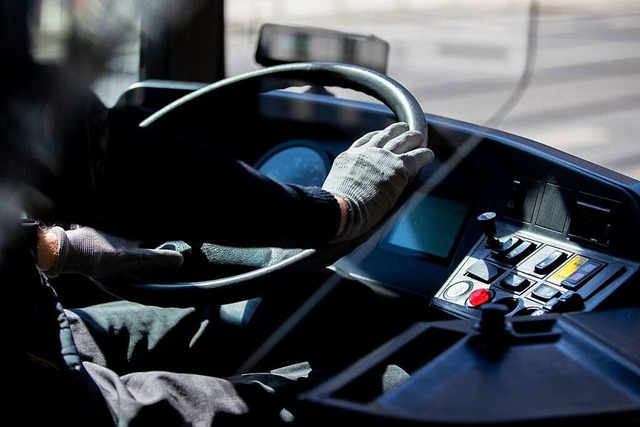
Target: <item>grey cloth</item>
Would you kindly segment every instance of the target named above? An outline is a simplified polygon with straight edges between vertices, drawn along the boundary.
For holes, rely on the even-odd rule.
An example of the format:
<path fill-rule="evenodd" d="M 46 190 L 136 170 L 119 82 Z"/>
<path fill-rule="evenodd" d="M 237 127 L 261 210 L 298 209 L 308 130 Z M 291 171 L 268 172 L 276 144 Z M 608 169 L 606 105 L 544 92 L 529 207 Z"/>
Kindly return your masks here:
<path fill-rule="evenodd" d="M 55 277 L 62 273 L 77 273 L 96 278 L 136 271 L 179 268 L 183 262 L 183 255 L 179 252 L 167 249 L 151 249 L 139 248 L 137 242 L 114 236 L 96 230 L 90 227 L 82 227 L 78 229 L 66 231 L 62 228 L 56 226 L 50 230 L 56 234 L 58 241 L 58 257 L 56 263 L 46 274 L 50 277 Z"/>
<path fill-rule="evenodd" d="M 291 413 L 280 399 L 275 390 L 290 383 L 295 383 L 298 379 L 292 374 L 284 375 L 275 371 L 265 374 L 247 374 L 227 379 L 188 373 L 178 373 L 166 371 L 150 371 L 136 372 L 120 376 L 113 371 L 91 362 L 84 362 L 85 368 L 101 390 L 110 409 L 116 425 L 121 426 L 159 425 L 166 426 L 259 426 L 264 425 L 275 426 L 286 425 L 294 420 Z M 292 367 L 299 371 L 299 377 L 302 381 L 310 369 L 305 362 Z"/>
<path fill-rule="evenodd" d="M 296 393 L 314 384 L 309 363 L 303 362 L 265 372 L 236 375 L 224 375 L 224 371 L 231 371 L 223 360 L 231 349 L 224 343 L 232 338 L 233 330 L 227 334 L 216 324 L 214 311 L 202 311 L 192 308 L 166 308 L 147 306 L 125 301 L 118 301 L 84 308 L 65 311 L 84 367 L 100 389 L 111 412 L 115 424 L 119 426 L 138 425 L 242 426 L 257 425 L 286 425 L 292 421 L 290 406 Z"/>
<path fill-rule="evenodd" d="M 431 162 L 435 155 L 426 146 L 426 134 L 410 129 L 406 123 L 400 122 L 391 125 L 381 131 L 371 132 L 354 142 L 351 147 L 337 156 L 322 188 L 343 199 L 347 202 L 350 212 L 344 231 L 333 241 L 344 241 L 361 235 L 376 225 L 393 206 L 405 188 L 413 179 L 422 167 Z"/>

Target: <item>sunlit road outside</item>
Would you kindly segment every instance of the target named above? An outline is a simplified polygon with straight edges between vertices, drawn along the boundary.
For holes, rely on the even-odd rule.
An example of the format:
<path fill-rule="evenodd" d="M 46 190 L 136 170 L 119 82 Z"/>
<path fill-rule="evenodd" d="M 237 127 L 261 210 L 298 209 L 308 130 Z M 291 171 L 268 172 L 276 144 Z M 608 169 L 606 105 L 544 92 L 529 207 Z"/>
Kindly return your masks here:
<path fill-rule="evenodd" d="M 426 112 L 481 124 L 486 123 L 511 94 L 523 71 L 527 50 L 529 1 L 521 0 L 348 0 L 317 2 L 301 2 L 297 0 L 234 0 L 226 2 L 227 75 L 233 75 L 261 67 L 254 60 L 258 28 L 264 22 L 318 26 L 358 33 L 373 34 L 389 42 L 390 50 L 388 74 L 406 86 L 418 99 Z M 495 127 L 544 143 L 640 180 L 640 2 L 628 0 L 538 0 L 539 12 L 532 81 L 517 105 Z M 107 104 L 112 104 L 126 87 L 137 80 L 138 55 L 136 43 L 122 48 L 110 64 L 108 74 L 96 83 L 96 90 Z M 59 7 L 49 6 L 43 17 L 44 22 L 55 20 Z M 57 55 L 55 48 L 44 44 L 40 52 L 44 57 Z"/>
<path fill-rule="evenodd" d="M 351 6 L 336 6 L 334 15 L 325 10 L 310 19 L 300 20 L 296 13 L 282 15 L 283 8 L 252 10 L 249 20 L 236 5 L 237 22 L 230 27 L 227 70 L 231 75 L 257 67 L 252 58 L 256 37 L 254 26 L 265 21 L 319 26 L 366 34 L 374 34 L 390 43 L 389 74 L 412 91 L 427 112 L 475 123 L 484 123 L 492 117 L 514 88 L 524 68 L 527 43 L 529 2 L 494 2 L 493 7 L 486 7 L 491 2 L 451 1 L 445 9 L 440 1 L 432 7 L 413 7 L 417 2 L 396 2 L 396 7 L 373 14 L 378 3 L 369 1 L 368 11 L 353 5 L 359 2 L 350 1 Z M 540 2 L 533 79 L 518 105 L 495 127 L 544 143 L 638 179 L 640 173 L 640 3 L 624 2 L 572 1 Z M 457 3 L 470 9 L 452 8 Z"/>

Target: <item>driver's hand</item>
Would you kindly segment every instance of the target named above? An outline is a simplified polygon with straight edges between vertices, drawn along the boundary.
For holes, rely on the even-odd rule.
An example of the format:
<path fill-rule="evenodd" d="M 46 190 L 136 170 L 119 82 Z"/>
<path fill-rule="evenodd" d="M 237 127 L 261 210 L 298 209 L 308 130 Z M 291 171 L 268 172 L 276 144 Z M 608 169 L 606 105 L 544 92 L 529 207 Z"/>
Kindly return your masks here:
<path fill-rule="evenodd" d="M 416 130 L 410 130 L 406 123 L 401 122 L 390 125 L 383 130 L 369 133 L 354 142 L 350 148 L 336 157 L 322 188 L 343 199 L 347 202 L 350 211 L 343 232 L 332 241 L 343 241 L 359 236 L 375 226 L 392 207 L 405 188 L 417 174 L 422 167 L 430 163 L 434 157 L 433 152 L 426 147 L 426 135 Z"/>
<path fill-rule="evenodd" d="M 52 268 L 45 272 L 49 277 L 55 277 L 62 273 L 77 273 L 87 276 L 97 278 L 137 271 L 178 268 L 183 264 L 183 257 L 180 252 L 164 249 L 147 249 L 139 248 L 137 242 L 113 236 L 88 227 L 82 227 L 78 229 L 65 231 L 62 227 L 54 227 L 49 230 L 57 236 L 58 243 L 57 258 Z"/>

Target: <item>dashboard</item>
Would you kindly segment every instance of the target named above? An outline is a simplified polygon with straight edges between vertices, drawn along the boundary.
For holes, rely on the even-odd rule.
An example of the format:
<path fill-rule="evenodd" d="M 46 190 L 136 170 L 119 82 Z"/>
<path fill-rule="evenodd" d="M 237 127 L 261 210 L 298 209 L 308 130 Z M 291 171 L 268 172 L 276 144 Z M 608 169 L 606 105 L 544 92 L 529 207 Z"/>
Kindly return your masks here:
<path fill-rule="evenodd" d="M 433 183 L 439 169 L 448 166 L 449 155 L 474 135 L 487 130 L 437 117 L 429 117 L 430 143 L 436 153 L 443 152 L 444 156 L 425 168 L 403 205 L 370 240 L 334 264 L 335 270 L 362 282 L 401 294 L 417 296 L 429 302 L 430 306 L 456 317 L 479 318 L 482 304 L 497 302 L 507 306 L 510 316 L 537 315 L 550 312 L 591 310 L 603 303 L 623 285 L 637 276 L 640 266 L 633 236 L 638 236 L 637 194 L 625 187 L 624 177 L 593 174 L 594 164 L 583 170 L 579 160 L 532 141 L 495 131 L 487 133 L 480 144 L 445 177 Z M 255 163 L 256 168 L 274 179 L 304 185 L 321 185 L 337 152 L 347 148 L 351 140 L 326 143 L 322 140 L 292 139 L 278 144 Z M 491 215 L 489 225 L 481 217 Z"/>
<path fill-rule="evenodd" d="M 381 228 L 366 241 L 330 266 L 336 272 L 381 290 L 425 302 L 436 311 L 457 318 L 479 318 L 482 304 L 499 302 L 507 306 L 510 316 L 536 315 L 544 312 L 587 311 L 624 299 L 629 292 L 636 299 L 640 285 L 640 183 L 636 181 L 526 138 L 439 116 L 425 114 L 429 130 L 429 144 L 437 158 L 422 170 L 410 189 L 410 195 Z M 330 169 L 332 160 L 356 139 L 371 130 L 382 129 L 396 120 L 384 105 L 339 99 L 320 94 L 274 91 L 261 94 L 255 109 L 255 144 L 235 144 L 222 147 L 275 180 L 302 185 L 321 185 Z M 131 100 L 146 99 L 134 92 L 148 90 L 163 101 L 190 92 L 192 88 L 176 93 L 172 90 L 138 86 L 123 99 L 128 100 L 127 108 L 144 111 L 145 106 L 131 105 Z M 193 118 L 192 133 L 210 134 L 206 117 Z"/>

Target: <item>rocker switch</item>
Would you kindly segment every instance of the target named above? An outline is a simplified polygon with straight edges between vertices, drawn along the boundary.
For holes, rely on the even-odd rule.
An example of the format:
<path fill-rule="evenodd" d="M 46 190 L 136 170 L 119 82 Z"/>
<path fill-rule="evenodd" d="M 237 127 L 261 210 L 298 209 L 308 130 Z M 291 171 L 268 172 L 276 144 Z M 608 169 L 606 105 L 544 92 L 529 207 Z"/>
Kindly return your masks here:
<path fill-rule="evenodd" d="M 563 262 L 567 259 L 567 253 L 557 250 L 556 250 L 549 254 L 546 258 L 534 266 L 534 271 L 539 274 L 546 274 L 553 270 Z"/>
<path fill-rule="evenodd" d="M 533 242 L 523 241 L 522 243 L 518 244 L 515 248 L 508 252 L 504 253 L 501 257 L 504 261 L 514 264 L 535 250 L 536 246 Z"/>
<path fill-rule="evenodd" d="M 467 275 L 481 281 L 485 283 L 490 283 L 505 270 L 500 269 L 493 264 L 485 261 L 486 260 L 478 260 L 472 265 L 467 269 Z"/>
<path fill-rule="evenodd" d="M 500 242 L 498 249 L 495 252 L 500 255 L 508 252 L 512 250 L 522 242 L 522 240 L 516 237 L 509 237 L 509 238 L 505 240 Z"/>

